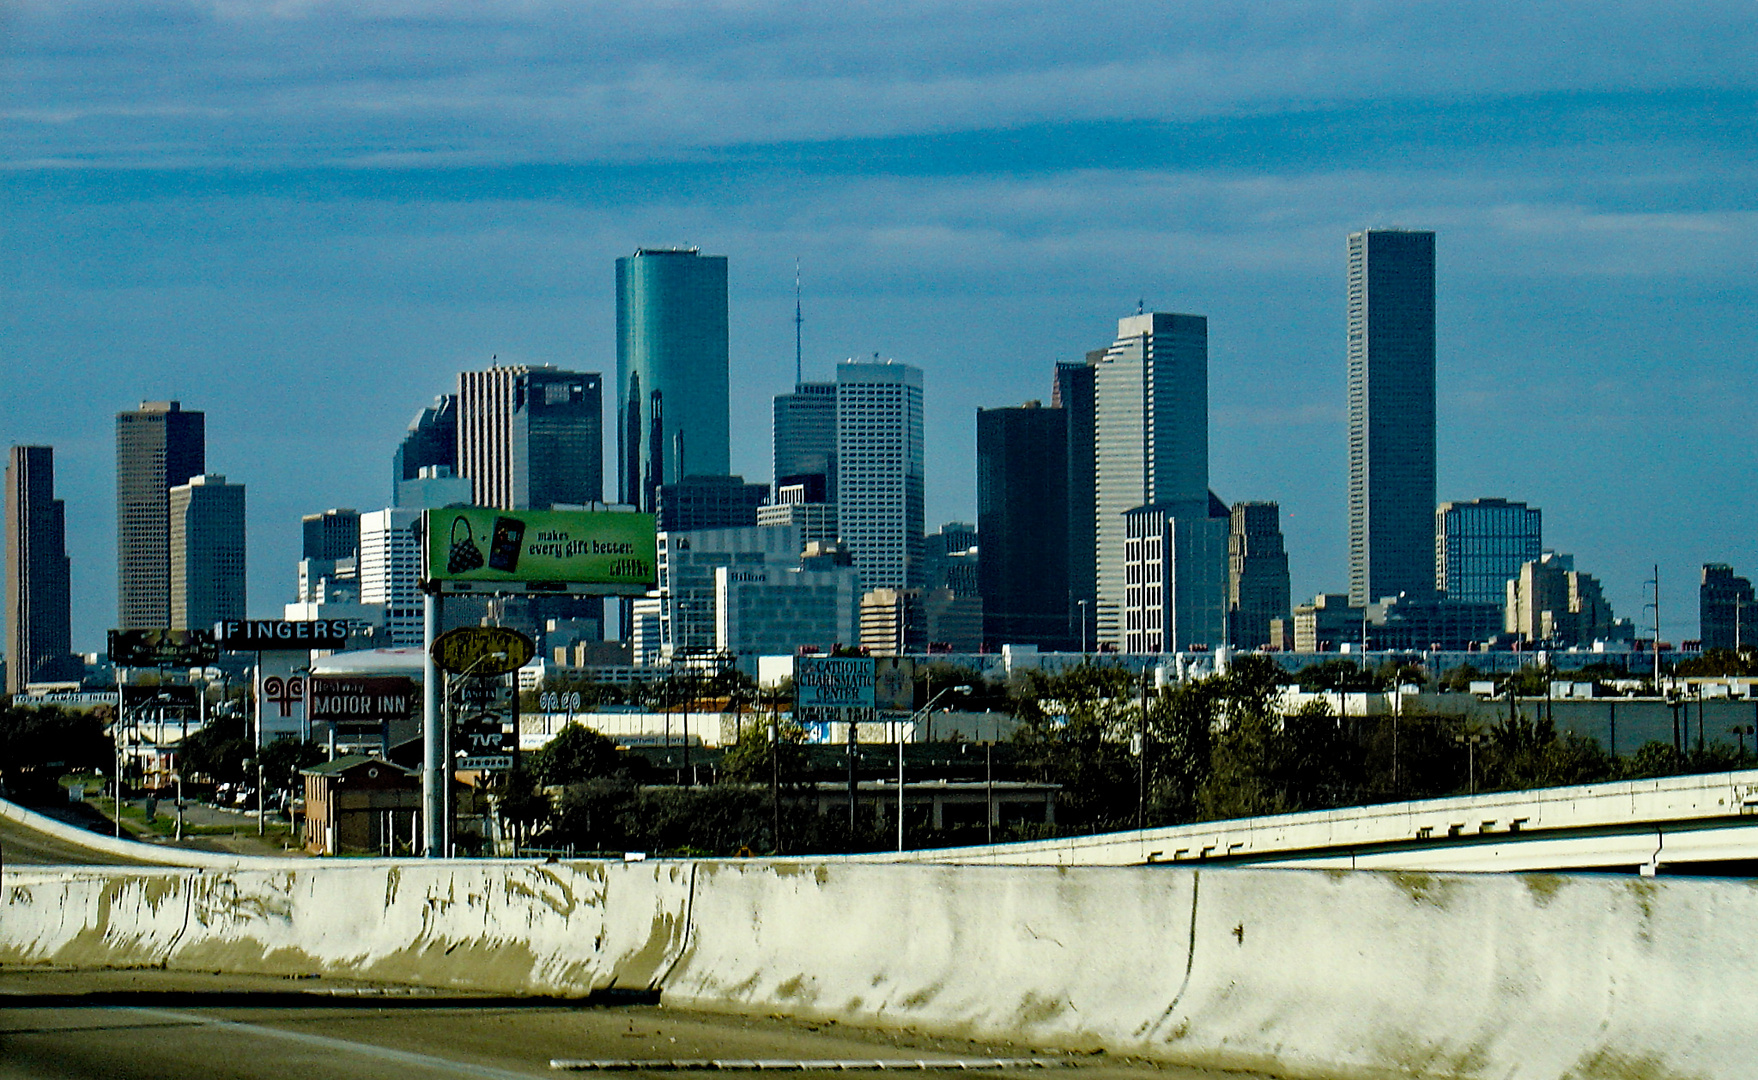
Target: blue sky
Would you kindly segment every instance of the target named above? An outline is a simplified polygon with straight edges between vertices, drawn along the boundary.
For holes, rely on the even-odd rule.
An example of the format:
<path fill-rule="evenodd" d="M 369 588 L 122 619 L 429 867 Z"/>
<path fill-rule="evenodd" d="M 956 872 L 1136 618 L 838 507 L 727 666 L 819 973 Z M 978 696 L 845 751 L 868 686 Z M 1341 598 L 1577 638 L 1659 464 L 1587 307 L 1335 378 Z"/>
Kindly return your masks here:
<path fill-rule="evenodd" d="M 1135 303 L 1210 317 L 1213 486 L 1223 498 L 1280 501 L 1297 597 L 1344 585 L 1343 237 L 1366 223 L 1434 229 L 1438 237 L 1440 497 L 1507 496 L 1543 507 L 1548 541 L 1602 579 L 1618 612 L 1644 622 L 1642 583 L 1660 563 L 1668 638 L 1695 636 L 1695 568 L 1710 559 L 1758 572 L 1753 391 L 1758 234 L 1758 27 L 1749 4 L 1420 3 L 668 3 L 26 3 L 0 12 L 0 371 L 0 439 L 55 445 L 74 561 L 76 647 L 95 648 L 114 616 L 113 413 L 145 398 L 176 397 L 209 413 L 209 468 L 249 485 L 251 612 L 273 614 L 292 591 L 301 512 L 385 504 L 390 452 L 417 408 L 490 358 L 614 371 L 613 259 L 640 246 L 692 243 L 731 259 L 734 468 L 767 479 L 769 397 L 791 383 L 793 262 L 804 268 L 807 375 L 876 351 L 926 370 L 931 523 L 974 515 L 974 409 L 1048 397 L 1050 365 L 1103 345 Z"/>

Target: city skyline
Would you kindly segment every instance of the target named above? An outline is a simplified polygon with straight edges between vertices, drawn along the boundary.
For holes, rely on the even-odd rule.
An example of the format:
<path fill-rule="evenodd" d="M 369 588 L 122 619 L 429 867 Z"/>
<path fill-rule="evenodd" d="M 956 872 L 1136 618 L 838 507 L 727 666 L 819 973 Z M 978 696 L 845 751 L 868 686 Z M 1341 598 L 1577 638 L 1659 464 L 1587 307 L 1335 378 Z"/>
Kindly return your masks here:
<path fill-rule="evenodd" d="M 114 593 L 109 417 L 141 400 L 178 397 L 209 413 L 211 456 L 251 491 L 253 611 L 275 611 L 297 549 L 297 517 L 328 505 L 383 506 L 383 465 L 414 411 L 491 359 L 611 374 L 615 348 L 613 260 L 641 244 L 693 244 L 729 258 L 733 473 L 767 477 L 769 399 L 794 384 L 794 260 L 803 268 L 805 379 L 826 379 L 835 360 L 881 352 L 926 372 L 927 521 L 969 519 L 974 508 L 974 410 L 1040 395 L 1044 364 L 1078 359 L 1141 299 L 1149 308 L 1204 312 L 1211 326 L 1212 486 L 1223 498 L 1279 501 L 1297 598 L 1340 587 L 1345 579 L 1342 236 L 1367 224 L 1432 229 L 1444 239 L 1437 291 L 1438 499 L 1502 496 L 1545 508 L 1548 540 L 1592 567 L 1617 610 L 1639 614 L 1652 564 L 1660 563 L 1669 639 L 1695 636 L 1691 597 L 1702 562 L 1758 563 L 1758 506 L 1723 495 L 1758 480 L 1747 442 L 1758 408 L 1742 391 L 1754 350 L 1753 20 L 1741 5 L 1622 9 L 1617 19 L 1563 5 L 1436 6 L 1419 21 L 1394 8 L 1319 5 L 1298 12 L 1193 7 L 1166 21 L 1128 4 L 1078 16 L 1046 6 L 924 11 L 907 41 L 871 15 L 826 12 L 802 23 L 760 6 L 703 14 L 700 66 L 673 67 L 674 31 L 639 13 L 588 24 L 541 3 L 487 18 L 539 63 L 474 48 L 482 27 L 461 14 L 413 26 L 334 8 L 160 21 L 121 8 L 104 20 L 23 4 L 14 19 L 6 127 L 9 286 L 0 339 L 11 392 L 0 413 L 9 443 L 55 445 L 77 598 L 75 647 L 99 648 Z M 355 46 L 400 60 L 366 67 Z"/>

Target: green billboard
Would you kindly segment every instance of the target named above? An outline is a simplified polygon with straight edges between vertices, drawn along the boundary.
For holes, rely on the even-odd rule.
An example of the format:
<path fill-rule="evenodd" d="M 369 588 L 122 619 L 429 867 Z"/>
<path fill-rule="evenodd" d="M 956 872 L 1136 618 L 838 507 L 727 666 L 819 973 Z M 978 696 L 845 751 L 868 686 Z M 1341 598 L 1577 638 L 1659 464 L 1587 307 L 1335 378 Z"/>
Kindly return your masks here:
<path fill-rule="evenodd" d="M 456 508 L 426 511 L 424 579 L 430 590 L 448 594 L 527 593 L 562 593 L 586 595 L 641 595 L 655 586 L 657 557 L 654 515 L 611 511 L 506 511 L 484 508 Z"/>

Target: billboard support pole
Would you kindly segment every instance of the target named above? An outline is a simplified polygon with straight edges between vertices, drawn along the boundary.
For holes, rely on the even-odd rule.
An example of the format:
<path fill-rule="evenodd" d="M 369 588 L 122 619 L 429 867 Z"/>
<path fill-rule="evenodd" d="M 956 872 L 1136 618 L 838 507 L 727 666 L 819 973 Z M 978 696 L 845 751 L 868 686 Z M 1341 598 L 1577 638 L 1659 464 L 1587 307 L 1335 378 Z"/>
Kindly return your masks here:
<path fill-rule="evenodd" d="M 423 716 L 424 755 L 422 816 L 424 828 L 424 856 L 430 858 L 444 858 L 446 777 L 444 766 L 445 743 L 440 698 L 441 678 L 433 653 L 433 646 L 443 614 L 442 597 L 432 591 L 424 595 Z"/>

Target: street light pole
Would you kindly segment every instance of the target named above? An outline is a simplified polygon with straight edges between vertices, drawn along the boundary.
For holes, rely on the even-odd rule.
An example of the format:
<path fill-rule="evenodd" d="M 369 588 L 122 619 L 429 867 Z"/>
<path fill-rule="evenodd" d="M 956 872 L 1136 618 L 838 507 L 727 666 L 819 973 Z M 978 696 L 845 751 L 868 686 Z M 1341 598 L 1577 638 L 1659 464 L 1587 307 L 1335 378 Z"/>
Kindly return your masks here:
<path fill-rule="evenodd" d="M 1087 651 L 1087 613 L 1088 601 L 1083 599 L 1076 602 L 1079 609 L 1081 650 L 1083 657 Z"/>
<path fill-rule="evenodd" d="M 899 725 L 897 737 L 897 851 L 901 853 L 904 849 L 904 811 L 905 807 L 904 794 L 905 775 L 904 768 L 904 727 L 929 712 L 934 704 L 942 697 L 952 692 L 967 693 L 972 689 L 968 686 L 945 687 L 940 693 L 935 695 L 919 710 L 912 714 L 905 723 Z"/>

